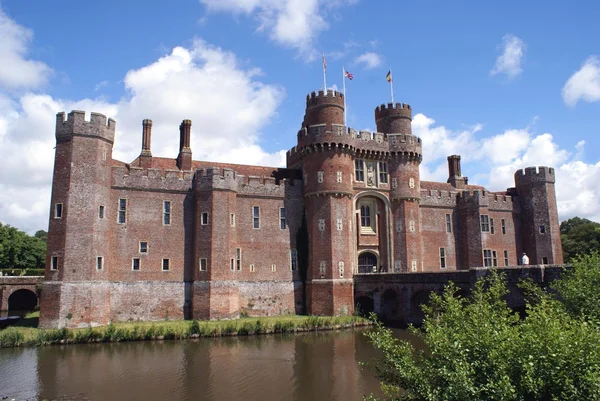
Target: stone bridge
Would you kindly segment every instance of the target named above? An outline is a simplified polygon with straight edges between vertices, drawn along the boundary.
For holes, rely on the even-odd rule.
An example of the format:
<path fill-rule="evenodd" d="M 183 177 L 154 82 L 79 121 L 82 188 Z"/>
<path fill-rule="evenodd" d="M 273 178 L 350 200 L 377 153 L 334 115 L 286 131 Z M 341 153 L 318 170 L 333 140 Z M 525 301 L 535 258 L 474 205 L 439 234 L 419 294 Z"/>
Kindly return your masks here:
<path fill-rule="evenodd" d="M 459 293 L 464 296 L 469 294 L 471 288 L 478 279 L 486 276 L 490 270 L 489 268 L 474 268 L 469 270 L 448 272 L 422 273 L 380 273 L 354 274 L 354 299 L 357 306 L 363 312 L 369 312 L 373 311 L 384 321 L 393 321 L 402 324 L 420 324 L 424 316 L 420 306 L 427 302 L 432 292 L 441 293 L 448 282 L 453 281 L 460 289 Z M 511 267 L 493 268 L 497 271 L 505 274 L 510 293 L 507 297 L 508 306 L 516 310 L 522 310 L 525 305 L 523 294 L 517 285 L 520 280 L 528 278 L 544 286 L 559 277 L 565 266 L 553 265 L 532 265 Z"/>
<path fill-rule="evenodd" d="M 44 280 L 44 276 L 0 276 L 0 311 L 33 310 L 39 303 L 39 289 Z"/>

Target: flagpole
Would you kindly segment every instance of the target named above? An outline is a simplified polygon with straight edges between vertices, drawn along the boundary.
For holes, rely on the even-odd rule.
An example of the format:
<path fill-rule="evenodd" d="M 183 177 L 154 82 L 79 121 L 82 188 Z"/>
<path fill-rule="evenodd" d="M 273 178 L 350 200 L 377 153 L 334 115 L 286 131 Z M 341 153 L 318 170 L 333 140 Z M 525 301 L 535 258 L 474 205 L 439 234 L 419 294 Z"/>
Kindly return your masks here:
<path fill-rule="evenodd" d="M 347 128 L 346 111 L 346 88 L 345 81 L 346 77 L 345 72 L 345 67 L 343 66 L 342 72 L 343 72 L 342 76 L 343 82 L 343 86 L 344 104 L 344 126 L 346 126 Z"/>
<path fill-rule="evenodd" d="M 323 66 L 323 75 L 324 87 L 323 85 L 324 90 L 324 94 L 327 95 L 326 75 L 326 63 L 324 53 L 322 54 Z"/>
<path fill-rule="evenodd" d="M 393 85 L 393 75 L 391 67 L 390 68 L 390 75 L 391 77 L 390 82 L 391 94 L 391 98 L 392 104 L 394 104 L 394 100 Z"/>

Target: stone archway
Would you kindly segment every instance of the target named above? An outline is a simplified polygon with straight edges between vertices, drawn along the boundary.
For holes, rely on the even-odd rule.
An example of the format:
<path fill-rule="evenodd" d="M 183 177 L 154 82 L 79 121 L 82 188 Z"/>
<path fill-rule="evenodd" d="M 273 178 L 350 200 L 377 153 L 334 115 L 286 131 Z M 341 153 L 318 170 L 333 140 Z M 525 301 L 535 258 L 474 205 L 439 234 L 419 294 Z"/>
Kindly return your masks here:
<path fill-rule="evenodd" d="M 27 311 L 34 310 L 38 304 L 38 298 L 36 294 L 32 291 L 28 289 L 20 289 L 11 293 L 8 299 L 8 311 Z"/>

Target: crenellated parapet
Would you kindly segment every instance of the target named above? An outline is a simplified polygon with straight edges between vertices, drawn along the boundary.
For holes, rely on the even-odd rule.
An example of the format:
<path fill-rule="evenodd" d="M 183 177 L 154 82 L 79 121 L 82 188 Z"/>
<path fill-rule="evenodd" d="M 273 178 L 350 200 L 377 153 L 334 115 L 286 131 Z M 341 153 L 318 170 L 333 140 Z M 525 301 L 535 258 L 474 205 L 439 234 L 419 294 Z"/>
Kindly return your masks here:
<path fill-rule="evenodd" d="M 194 188 L 196 191 L 211 190 L 215 190 L 213 189 L 236 191 L 238 190 L 238 183 L 237 174 L 234 170 L 226 168 L 212 167 L 213 168 L 200 169 L 195 172 Z"/>
<path fill-rule="evenodd" d="M 528 167 L 522 170 L 517 170 L 515 173 L 515 181 L 517 188 L 522 185 L 525 185 L 535 183 L 555 183 L 555 172 L 554 168 L 550 167 L 540 166 L 535 167 Z"/>
<path fill-rule="evenodd" d="M 377 126 L 377 131 L 388 133 L 392 133 L 411 134 L 412 132 L 411 124 L 412 118 L 412 110 L 410 105 L 403 103 L 388 103 L 387 105 L 383 104 L 379 106 L 375 109 L 375 119 Z"/>
<path fill-rule="evenodd" d="M 344 106 L 344 97 L 342 93 L 338 91 L 331 90 L 327 90 L 326 94 L 323 90 L 318 91 L 314 91 L 306 96 L 306 108 L 317 107 L 323 105 L 337 104 L 343 108 Z"/>
<path fill-rule="evenodd" d="M 188 192 L 192 186 L 192 181 L 194 176 L 193 172 L 176 170 L 152 168 L 144 168 L 128 165 L 123 166 L 112 166 L 112 188 L 157 191 Z"/>
<path fill-rule="evenodd" d="M 116 126 L 116 122 L 112 118 L 108 118 L 103 114 L 92 112 L 89 121 L 85 121 L 85 111 L 74 110 L 69 113 L 61 112 L 56 114 L 56 129 L 55 133 L 57 141 L 66 140 L 73 136 L 98 137 L 111 143 L 114 143 L 114 139 Z"/>
<path fill-rule="evenodd" d="M 490 210 L 518 212 L 520 209 L 519 202 L 514 202 L 513 196 L 502 194 L 488 193 L 488 202 Z"/>
<path fill-rule="evenodd" d="M 457 193 L 457 205 L 460 206 L 489 207 L 489 198 L 487 190 L 474 190 L 472 191 L 463 191 Z"/>
<path fill-rule="evenodd" d="M 432 190 L 420 189 L 420 205 L 426 207 L 431 207 L 454 208 L 457 203 L 457 192 L 452 191 L 448 191 Z"/>

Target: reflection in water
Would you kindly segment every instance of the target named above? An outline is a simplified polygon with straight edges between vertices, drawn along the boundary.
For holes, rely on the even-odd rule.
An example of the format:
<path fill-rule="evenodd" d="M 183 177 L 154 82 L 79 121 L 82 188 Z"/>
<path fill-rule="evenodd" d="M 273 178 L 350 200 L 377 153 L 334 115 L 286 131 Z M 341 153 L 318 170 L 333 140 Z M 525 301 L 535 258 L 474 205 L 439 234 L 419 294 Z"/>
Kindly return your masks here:
<path fill-rule="evenodd" d="M 370 361 L 376 354 L 361 330 L 350 331 L 311 333 L 296 335 L 278 335 L 201 339 L 194 341 L 177 341 L 74 345 L 0 350 L 0 397 L 27 399 L 161 400 L 362 400 L 362 394 L 379 393 L 379 385 L 372 373 L 358 366 L 358 361 Z"/>

